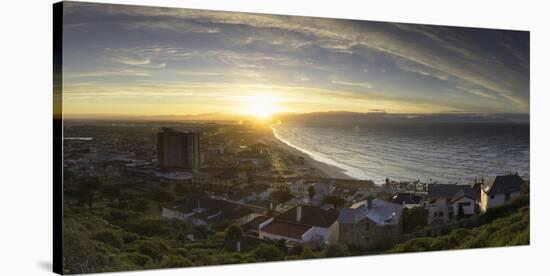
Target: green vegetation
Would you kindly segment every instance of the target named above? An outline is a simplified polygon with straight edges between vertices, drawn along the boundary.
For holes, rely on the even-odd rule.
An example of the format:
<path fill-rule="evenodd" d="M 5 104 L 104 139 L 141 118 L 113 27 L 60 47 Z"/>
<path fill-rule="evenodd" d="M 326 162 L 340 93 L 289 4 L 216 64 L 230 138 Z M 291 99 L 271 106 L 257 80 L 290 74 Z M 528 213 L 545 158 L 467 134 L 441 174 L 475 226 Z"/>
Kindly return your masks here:
<path fill-rule="evenodd" d="M 466 229 L 462 228 L 453 230 L 451 233 L 443 236 L 419 238 L 409 240 L 394 247 L 386 252 L 393 253 L 427 251 L 457 249 L 491 247 L 521 245 L 528 245 L 530 240 L 529 231 L 529 196 L 521 196 L 508 205 L 492 209 L 480 217 L 480 226 L 470 229 Z"/>
<path fill-rule="evenodd" d="M 415 207 L 413 208 L 404 208 L 402 214 L 403 226 L 403 233 L 412 233 L 424 229 L 427 225 L 428 210 L 422 207 Z"/>
<path fill-rule="evenodd" d="M 272 192 L 270 196 L 272 200 L 276 201 L 278 203 L 283 203 L 293 198 L 292 194 L 289 192 L 285 190 L 277 190 L 273 192 Z"/>

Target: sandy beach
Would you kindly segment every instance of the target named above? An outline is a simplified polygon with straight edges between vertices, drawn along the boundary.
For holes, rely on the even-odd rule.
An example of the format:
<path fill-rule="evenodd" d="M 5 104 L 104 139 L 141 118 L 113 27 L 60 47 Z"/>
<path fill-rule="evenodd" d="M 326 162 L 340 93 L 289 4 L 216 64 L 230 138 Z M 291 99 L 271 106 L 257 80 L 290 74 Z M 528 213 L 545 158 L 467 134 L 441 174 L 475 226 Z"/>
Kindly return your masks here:
<path fill-rule="evenodd" d="M 338 179 L 357 180 L 345 174 L 344 169 L 322 162 L 318 161 L 314 159 L 308 154 L 297 149 L 287 144 L 280 140 L 272 133 L 269 139 L 268 143 L 275 145 L 290 154 L 304 158 L 306 164 L 311 167 L 315 168 L 315 175 L 321 177 Z"/>

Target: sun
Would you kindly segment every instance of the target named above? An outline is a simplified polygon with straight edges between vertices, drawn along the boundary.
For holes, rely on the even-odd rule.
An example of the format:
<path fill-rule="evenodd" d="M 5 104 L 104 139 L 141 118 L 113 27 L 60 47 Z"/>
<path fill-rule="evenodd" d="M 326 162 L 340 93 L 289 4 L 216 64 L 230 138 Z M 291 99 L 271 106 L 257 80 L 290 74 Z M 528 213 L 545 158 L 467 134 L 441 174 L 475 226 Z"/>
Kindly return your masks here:
<path fill-rule="evenodd" d="M 278 110 L 274 102 L 273 98 L 263 95 L 254 95 L 247 98 L 246 113 L 247 113 L 259 119 L 264 120 L 270 118 Z"/>

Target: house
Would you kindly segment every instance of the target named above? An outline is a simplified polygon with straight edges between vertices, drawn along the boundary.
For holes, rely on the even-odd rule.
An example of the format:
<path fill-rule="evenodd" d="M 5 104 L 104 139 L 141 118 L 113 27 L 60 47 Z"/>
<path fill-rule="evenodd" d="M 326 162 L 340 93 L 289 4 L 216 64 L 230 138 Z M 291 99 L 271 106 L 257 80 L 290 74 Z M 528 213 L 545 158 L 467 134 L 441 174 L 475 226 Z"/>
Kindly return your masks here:
<path fill-rule="evenodd" d="M 389 202 L 379 199 L 370 199 L 355 203 L 348 208 L 341 209 L 338 219 L 339 225 L 339 241 L 343 243 L 367 247 L 374 245 L 380 242 L 393 241 L 401 235 L 402 223 L 401 215 L 404 208 L 403 205 Z"/>
<path fill-rule="evenodd" d="M 404 192 L 402 193 L 398 193 L 394 196 L 392 197 L 391 202 L 395 204 L 400 204 L 407 208 L 411 208 L 418 207 L 422 206 L 422 197 L 414 193 Z"/>
<path fill-rule="evenodd" d="M 513 199 L 517 197 L 521 194 L 521 187 L 525 182 L 517 173 L 515 174 L 503 175 L 497 176 L 492 179 L 486 183 L 481 187 L 481 204 L 480 202 L 481 211 L 484 212 L 491 208 L 497 207 L 509 203 Z"/>
<path fill-rule="evenodd" d="M 176 219 L 189 222 L 195 225 L 210 225 L 229 220 L 234 220 L 242 224 L 247 222 L 258 216 L 255 212 L 245 206 L 224 200 L 210 198 L 206 195 L 192 195 L 162 208 L 162 217 L 170 219 Z"/>
<path fill-rule="evenodd" d="M 302 244 L 315 244 L 318 246 L 324 246 L 338 241 L 338 211 L 332 209 L 328 210 L 324 210 L 318 207 L 310 205 L 298 205 L 282 213 L 259 224 L 259 236 L 263 239 L 279 240 L 283 239 L 292 242 Z"/>
<path fill-rule="evenodd" d="M 476 208 L 476 200 L 470 185 L 444 184 L 430 184 L 428 187 L 428 206 L 427 204 L 428 212 L 428 224 L 434 225 L 435 224 L 443 224 L 449 222 L 450 220 L 457 219 L 461 217 L 467 217 L 475 214 Z"/>

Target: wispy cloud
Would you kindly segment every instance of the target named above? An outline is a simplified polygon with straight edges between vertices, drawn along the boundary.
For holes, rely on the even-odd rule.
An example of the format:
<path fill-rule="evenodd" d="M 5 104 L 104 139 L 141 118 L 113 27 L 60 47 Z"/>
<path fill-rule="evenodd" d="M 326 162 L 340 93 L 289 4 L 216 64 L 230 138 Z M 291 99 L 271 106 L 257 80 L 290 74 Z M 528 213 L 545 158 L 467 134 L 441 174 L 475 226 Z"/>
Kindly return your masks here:
<path fill-rule="evenodd" d="M 362 104 L 377 104 L 388 110 L 403 109 L 431 112 L 435 110 L 491 110 L 495 112 L 529 112 L 529 33 L 446 27 L 270 15 L 132 6 L 118 6 L 68 2 L 65 11 L 66 44 L 65 52 L 72 59 L 65 59 L 71 71 L 66 73 L 67 85 L 71 88 L 71 81 L 80 82 L 82 78 L 94 78 L 102 89 L 125 96 L 149 95 L 147 89 L 173 95 L 177 92 L 208 95 L 216 89 L 219 93 L 236 94 L 267 90 L 256 85 L 262 83 L 276 91 L 288 91 L 289 105 L 295 99 L 318 104 L 317 108 L 329 108 L 328 99 L 352 97 Z M 161 83 L 156 87 L 137 85 L 122 77 L 141 77 Z M 206 82 L 199 85 L 181 84 L 174 86 L 173 81 L 192 81 L 193 79 Z M 452 99 L 452 104 L 446 103 L 444 99 Z M 306 93 L 308 97 L 304 98 L 298 93 Z M 354 103 L 348 103 L 350 109 L 354 108 Z M 296 88 L 307 84 L 307 89 Z M 346 105 L 337 106 L 345 110 Z M 89 32 L 95 36 L 83 35 Z"/>

